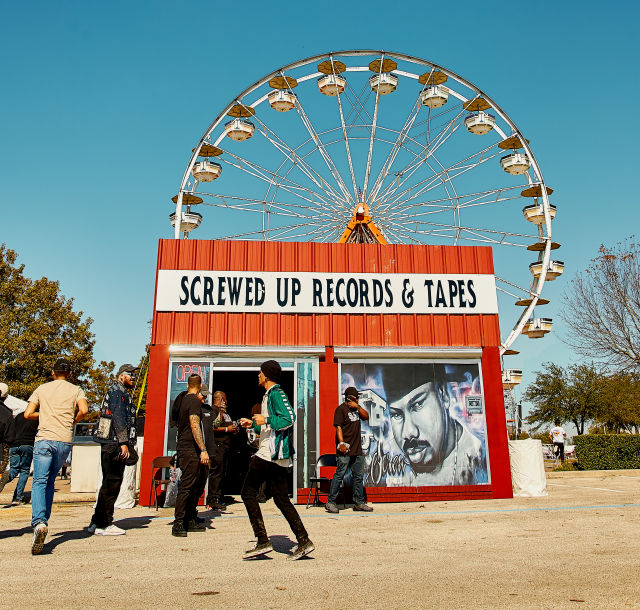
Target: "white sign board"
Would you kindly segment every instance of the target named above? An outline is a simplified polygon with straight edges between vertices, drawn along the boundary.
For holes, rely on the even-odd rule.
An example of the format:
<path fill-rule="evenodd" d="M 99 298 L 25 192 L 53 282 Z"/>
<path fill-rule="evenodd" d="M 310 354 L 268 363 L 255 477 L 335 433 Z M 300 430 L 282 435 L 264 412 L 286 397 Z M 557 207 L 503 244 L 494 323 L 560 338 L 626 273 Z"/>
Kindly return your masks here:
<path fill-rule="evenodd" d="M 497 314 L 498 310 L 494 275 L 485 274 L 400 274 L 283 272 L 158 270 L 156 311 L 181 312 L 227 312 L 369 314 Z"/>

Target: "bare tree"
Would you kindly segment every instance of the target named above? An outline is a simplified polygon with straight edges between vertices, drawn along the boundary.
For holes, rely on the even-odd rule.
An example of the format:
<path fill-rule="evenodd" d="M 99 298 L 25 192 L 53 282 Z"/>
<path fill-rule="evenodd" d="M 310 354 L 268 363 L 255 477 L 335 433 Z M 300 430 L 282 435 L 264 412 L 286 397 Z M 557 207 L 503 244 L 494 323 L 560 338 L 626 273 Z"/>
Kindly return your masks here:
<path fill-rule="evenodd" d="M 564 309 L 561 316 L 568 328 L 568 335 L 563 339 L 579 353 L 592 359 L 596 359 L 619 370 L 640 370 L 640 246 L 630 239 L 619 243 L 613 248 L 600 247 L 598 256 L 593 259 L 588 269 L 575 275 L 564 296 Z"/>

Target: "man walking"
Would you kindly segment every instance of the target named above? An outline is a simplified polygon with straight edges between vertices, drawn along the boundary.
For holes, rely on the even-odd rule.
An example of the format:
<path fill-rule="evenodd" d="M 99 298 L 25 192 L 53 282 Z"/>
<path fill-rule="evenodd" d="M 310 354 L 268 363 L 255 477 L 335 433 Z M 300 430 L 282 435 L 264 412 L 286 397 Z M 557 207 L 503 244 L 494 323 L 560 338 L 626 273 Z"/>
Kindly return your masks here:
<path fill-rule="evenodd" d="M 331 482 L 329 495 L 324 509 L 331 513 L 339 513 L 336 500 L 343 479 L 348 469 L 352 470 L 353 486 L 354 511 L 370 512 L 374 510 L 365 503 L 363 483 L 365 460 L 363 453 L 361 441 L 361 420 L 369 420 L 369 413 L 359 405 L 359 393 L 355 387 L 348 387 L 345 391 L 345 401 L 336 408 L 334 415 L 334 426 L 336 430 L 337 468 Z"/>
<path fill-rule="evenodd" d="M 208 473 L 209 456 L 205 444 L 201 427 L 202 415 L 201 402 L 198 396 L 201 390 L 202 380 L 198 374 L 192 374 L 188 379 L 188 390 L 181 402 L 178 419 L 177 463 L 182 473 L 177 494 L 172 531 L 173 536 L 186 537 L 188 531 L 205 531 L 206 526 L 198 520 L 197 511 L 197 504 L 199 497 L 198 491 L 203 489 L 202 479 L 206 477 Z"/>
<path fill-rule="evenodd" d="M 58 358 L 54 365 L 52 373 L 53 380 L 38 387 L 30 397 L 24 415 L 25 419 L 39 419 L 39 425 L 34 446 L 32 501 L 32 523 L 33 530 L 32 555 L 41 554 L 48 531 L 48 521 L 50 517 L 54 493 L 54 484 L 56 476 L 71 450 L 74 425 L 84 419 L 88 412 L 88 405 L 83 389 L 67 381 L 71 375 L 71 364 L 66 358 Z M 74 419 L 76 404 L 79 411 Z"/>
<path fill-rule="evenodd" d="M 18 481 L 13 495 L 12 504 L 15 506 L 24 503 L 24 490 L 28 479 L 33 458 L 33 448 L 38 428 L 38 422 L 33 420 L 26 420 L 23 413 L 19 413 L 15 418 L 15 422 L 16 438 L 10 450 L 10 475 L 8 480 L 12 480 L 18 476 Z M 0 481 L 0 490 L 4 486 Z"/>
<path fill-rule="evenodd" d="M 6 383 L 0 383 L 0 493 L 10 479 L 10 473 L 6 470 L 9 462 L 10 452 L 10 448 L 15 439 L 15 425 L 12 410 L 6 406 L 4 400 L 7 398 L 9 389 Z"/>
<path fill-rule="evenodd" d="M 259 434 L 259 448 L 256 454 L 251 458 L 241 494 L 255 535 L 257 539 L 256 544 L 245 552 L 243 560 L 271 552 L 273 548 L 268 538 L 257 496 L 259 490 L 264 481 L 268 481 L 274 502 L 287 521 L 297 539 L 298 544 L 289 558 L 296 561 L 312 552 L 315 548 L 299 516 L 288 495 L 288 469 L 292 464 L 293 448 L 293 426 L 295 419 L 295 413 L 286 395 L 279 385 L 282 371 L 278 362 L 270 359 L 261 365 L 258 379 L 260 384 L 266 391 L 262 401 L 262 412 L 253 416 L 253 422 L 245 417 L 239 421 L 244 428 L 252 426 L 255 432 Z"/>
<path fill-rule="evenodd" d="M 125 530 L 113 525 L 114 506 L 121 488 L 126 463 L 130 456 L 131 446 L 135 451 L 136 435 L 136 409 L 129 391 L 134 387 L 136 368 L 130 364 L 123 364 L 118 370 L 116 380 L 108 389 L 102 401 L 100 419 L 94 438 L 101 446 L 101 459 L 102 481 L 95 508 L 88 531 L 96 535 L 111 536 L 127 534 Z"/>
<path fill-rule="evenodd" d="M 554 423 L 554 428 L 551 429 L 550 434 L 553 443 L 553 447 L 554 455 L 558 455 L 561 462 L 565 462 L 565 441 L 566 433 L 560 424 L 561 424 L 560 420 L 556 419 Z"/>

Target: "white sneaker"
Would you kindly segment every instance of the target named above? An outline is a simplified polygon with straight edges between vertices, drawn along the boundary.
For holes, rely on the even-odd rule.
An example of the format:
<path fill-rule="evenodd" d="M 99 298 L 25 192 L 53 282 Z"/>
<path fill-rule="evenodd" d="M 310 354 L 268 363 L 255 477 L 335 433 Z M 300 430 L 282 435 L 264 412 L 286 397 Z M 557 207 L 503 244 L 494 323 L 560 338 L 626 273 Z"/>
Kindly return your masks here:
<path fill-rule="evenodd" d="M 87 531 L 91 534 L 94 534 L 97 528 L 96 524 L 94 523 L 89 523 L 91 524 L 87 527 Z"/>
<path fill-rule="evenodd" d="M 45 540 L 48 533 L 48 527 L 43 523 L 39 523 L 34 527 L 32 546 L 32 550 L 31 548 L 32 555 L 38 555 L 42 552 Z"/>
<path fill-rule="evenodd" d="M 94 534 L 97 535 L 108 536 L 112 536 L 125 535 L 126 531 L 112 524 L 105 528 L 95 528 Z"/>

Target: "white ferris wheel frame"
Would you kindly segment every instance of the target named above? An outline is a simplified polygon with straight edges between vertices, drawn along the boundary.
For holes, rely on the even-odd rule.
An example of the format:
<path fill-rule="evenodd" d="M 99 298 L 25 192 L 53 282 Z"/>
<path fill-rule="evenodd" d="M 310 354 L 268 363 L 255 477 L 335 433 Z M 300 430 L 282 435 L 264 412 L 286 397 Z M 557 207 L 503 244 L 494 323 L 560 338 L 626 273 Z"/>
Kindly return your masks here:
<path fill-rule="evenodd" d="M 405 54 L 380 50 L 349 50 L 316 55 L 291 63 L 268 74 L 234 97 L 210 124 L 194 149 L 184 173 L 176 201 L 176 219 L 182 218 L 183 196 L 195 192 L 198 182 L 191 174 L 203 144 L 212 143 L 217 146 L 225 136 L 224 130 L 213 143 L 209 139 L 211 134 L 227 117 L 232 107 L 239 105 L 254 109 L 267 100 L 266 94 L 249 104 L 242 103 L 245 98 L 277 76 L 286 76 L 287 71 L 325 60 L 333 61 L 342 57 L 377 56 L 381 61 L 387 58 L 408 62 L 440 72 L 474 92 L 476 97 L 483 97 L 491 106 L 491 111 L 496 113 L 512 130 L 512 135 L 517 135 L 531 164 L 526 174 L 529 185 L 539 186 L 544 216 L 544 236 L 542 224 L 538 228 L 539 236 L 531 236 L 544 243 L 544 249 L 539 252 L 539 260 L 542 264 L 541 272 L 533 278 L 531 288 L 525 289 L 496 275 L 496 279 L 527 294 L 532 301 L 523 310 L 512 330 L 501 345 L 501 355 L 512 345 L 529 319 L 540 297 L 550 265 L 552 238 L 550 204 L 546 187 L 539 164 L 527 140 L 507 114 L 492 98 L 474 84 L 452 71 L 433 62 Z M 352 200 L 349 189 L 326 151 L 327 144 L 321 141 L 320 136 L 329 132 L 316 132 L 303 109 L 299 114 L 310 135 L 337 183 L 339 192 L 322 180 L 323 184 L 318 184 L 314 175 L 306 174 L 321 188 L 332 188 L 332 201 L 343 200 L 346 207 L 352 206 L 358 196 L 341 100 L 342 92 L 336 95 L 342 125 L 329 131 L 342 130 L 342 136 L 335 141 L 345 141 L 354 195 Z M 364 191 L 368 188 L 371 168 L 373 143 L 376 131 L 385 129 L 377 124 L 378 103 L 380 95 L 377 90 L 372 123 L 363 125 L 371 128 L 371 138 L 364 182 Z M 392 165 L 387 159 L 374 185 L 378 196 Z M 492 242 L 497 245 L 504 244 L 507 235 L 524 237 L 528 235 L 484 229 L 478 229 L 482 232 L 505 236 L 502 240 Z M 393 70 L 391 74 L 417 80 L 419 75 L 401 70 Z M 303 77 L 295 77 L 298 83 L 323 76 L 321 72 L 315 71 Z M 368 72 L 368 66 L 348 66 L 344 72 Z M 464 103 L 475 98 L 466 98 L 448 86 L 450 94 Z M 178 219 L 175 223 L 174 238 L 180 239 L 180 223 Z M 441 224 L 442 229 L 461 229 L 456 225 Z M 504 138 L 508 137 L 497 124 L 493 128 Z M 408 131 L 406 123 L 399 135 L 408 138 Z M 255 170 L 259 172 L 274 173 L 255 164 Z M 506 187 L 497 190 L 499 195 L 510 188 Z M 264 129 L 269 129 L 254 114 Z M 501 290 L 507 294 L 518 297 L 505 290 Z M 242 158 L 224 151 L 237 159 Z M 535 175 L 533 180 L 530 175 L 531 170 Z M 289 148 L 290 152 L 296 155 L 296 151 Z M 278 148 L 278 142 L 270 141 Z M 242 201 L 251 201 L 243 196 Z M 482 196 L 482 191 L 474 195 Z M 224 199 L 234 199 L 230 195 Z M 279 167 L 285 164 L 286 158 Z"/>

